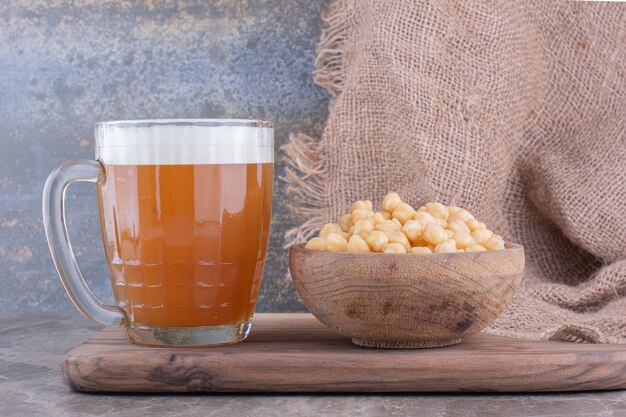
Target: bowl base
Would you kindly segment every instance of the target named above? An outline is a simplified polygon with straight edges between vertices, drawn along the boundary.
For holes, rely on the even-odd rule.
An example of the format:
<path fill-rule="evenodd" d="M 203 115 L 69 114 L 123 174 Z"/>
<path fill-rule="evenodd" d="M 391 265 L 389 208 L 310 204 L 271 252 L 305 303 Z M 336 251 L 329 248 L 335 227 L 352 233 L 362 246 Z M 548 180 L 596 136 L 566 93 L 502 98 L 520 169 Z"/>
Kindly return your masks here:
<path fill-rule="evenodd" d="M 431 340 L 423 341 L 397 341 L 381 340 L 362 338 L 352 338 L 352 343 L 360 346 L 374 348 L 397 349 L 433 348 L 454 345 L 460 343 L 462 339 Z"/>

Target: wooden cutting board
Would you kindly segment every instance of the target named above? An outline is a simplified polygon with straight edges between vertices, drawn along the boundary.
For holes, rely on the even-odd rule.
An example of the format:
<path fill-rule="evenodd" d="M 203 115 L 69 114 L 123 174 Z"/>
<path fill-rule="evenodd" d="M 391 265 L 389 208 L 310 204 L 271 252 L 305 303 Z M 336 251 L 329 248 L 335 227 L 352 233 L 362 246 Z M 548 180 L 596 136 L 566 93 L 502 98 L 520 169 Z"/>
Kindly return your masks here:
<path fill-rule="evenodd" d="M 121 328 L 107 328 L 83 344 L 68 352 L 62 364 L 62 381 L 77 391 L 138 392 L 420 392 L 497 391 L 501 392 L 597 390 L 626 388 L 626 345 L 591 345 L 533 341 L 479 334 L 458 345 L 442 348 L 414 350 L 384 350 L 364 348 L 353 345 L 347 338 L 334 334 L 309 314 L 256 314 L 250 337 L 240 344 L 221 347 L 172 349 L 143 347 L 131 344 Z"/>

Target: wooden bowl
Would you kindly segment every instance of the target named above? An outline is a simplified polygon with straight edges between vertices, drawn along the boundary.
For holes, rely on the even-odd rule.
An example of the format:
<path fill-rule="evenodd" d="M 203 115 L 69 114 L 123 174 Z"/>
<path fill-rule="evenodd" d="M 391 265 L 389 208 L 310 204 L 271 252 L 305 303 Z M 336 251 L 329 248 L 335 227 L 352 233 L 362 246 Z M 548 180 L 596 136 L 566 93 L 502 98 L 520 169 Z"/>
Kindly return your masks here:
<path fill-rule="evenodd" d="M 518 287 L 524 269 L 524 251 L 521 245 L 507 243 L 504 250 L 466 253 L 440 254 L 394 254 L 342 253 L 308 250 L 302 245 L 292 245 L 289 254 L 289 267 L 294 284 L 305 305 L 320 321 L 339 334 L 350 337 L 355 344 L 369 347 L 392 348 L 423 348 L 453 345 L 487 327 L 500 315 Z"/>

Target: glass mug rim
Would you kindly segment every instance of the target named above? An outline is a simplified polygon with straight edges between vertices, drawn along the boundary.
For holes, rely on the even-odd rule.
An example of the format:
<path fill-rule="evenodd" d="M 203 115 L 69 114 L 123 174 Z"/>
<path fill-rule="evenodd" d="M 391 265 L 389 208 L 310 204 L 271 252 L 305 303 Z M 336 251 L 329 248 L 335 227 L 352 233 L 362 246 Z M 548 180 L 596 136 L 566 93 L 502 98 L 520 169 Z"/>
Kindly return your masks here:
<path fill-rule="evenodd" d="M 94 123 L 96 130 L 109 126 L 114 126 L 119 128 L 130 127 L 176 126 L 188 126 L 192 125 L 196 126 L 213 127 L 241 127 L 264 128 L 273 128 L 273 122 L 269 120 L 259 119 L 220 118 L 185 118 L 175 119 L 139 119 L 117 120 L 107 120 Z"/>

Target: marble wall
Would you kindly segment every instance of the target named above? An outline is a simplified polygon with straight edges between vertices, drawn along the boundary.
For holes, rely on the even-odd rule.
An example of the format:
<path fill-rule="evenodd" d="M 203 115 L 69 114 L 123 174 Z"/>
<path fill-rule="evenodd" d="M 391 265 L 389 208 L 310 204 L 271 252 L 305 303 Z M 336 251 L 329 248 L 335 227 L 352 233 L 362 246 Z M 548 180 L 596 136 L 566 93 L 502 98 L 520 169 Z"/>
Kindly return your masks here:
<path fill-rule="evenodd" d="M 290 133 L 299 131 L 319 137 L 327 114 L 328 95 L 313 83 L 311 74 L 322 23 L 319 16 L 329 1 L 285 0 L 146 0 L 142 1 L 94 0 L 14 0 L 0 3 L 0 245 L 0 311 L 45 311 L 74 309 L 55 273 L 44 237 L 41 215 L 41 193 L 46 177 L 55 166 L 68 159 L 94 158 L 93 126 L 96 121 L 117 119 L 230 117 L 272 119 L 275 123 L 276 148 L 285 143 Z M 112 301 L 99 231 L 96 196 L 93 184 L 72 185 L 67 196 L 68 228 L 77 258 L 90 287 L 102 301 Z M 290 282 L 285 279 L 287 257 L 282 247 L 284 231 L 297 221 L 286 208 L 285 185 L 278 179 L 285 169 L 277 152 L 274 208 L 270 247 L 258 311 L 295 311 L 303 309 Z"/>

